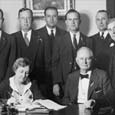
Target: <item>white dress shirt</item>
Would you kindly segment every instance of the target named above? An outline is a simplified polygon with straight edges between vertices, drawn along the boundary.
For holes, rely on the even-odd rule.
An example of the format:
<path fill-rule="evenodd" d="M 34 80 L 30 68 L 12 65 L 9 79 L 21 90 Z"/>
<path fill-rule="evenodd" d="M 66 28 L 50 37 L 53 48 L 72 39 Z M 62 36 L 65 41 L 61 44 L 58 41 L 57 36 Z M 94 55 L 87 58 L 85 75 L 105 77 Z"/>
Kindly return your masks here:
<path fill-rule="evenodd" d="M 79 44 L 80 34 L 80 32 L 78 32 L 74 34 L 71 32 L 70 33 L 72 44 L 73 42 L 74 35 L 76 35 L 77 44 Z"/>
<path fill-rule="evenodd" d="M 108 33 L 108 32 L 109 31 L 105 30 L 103 35 L 104 39 L 105 39 Z M 102 36 L 102 32 L 99 32 L 100 36 Z"/>
<path fill-rule="evenodd" d="M 53 33 L 55 37 L 56 32 L 56 28 L 54 28 L 52 29 L 47 26 L 46 27 L 48 34 L 49 35 L 51 35 L 51 30 L 53 30 Z"/>
<path fill-rule="evenodd" d="M 77 103 L 85 103 L 87 101 L 88 97 L 88 90 L 89 84 L 91 73 L 91 71 L 89 71 L 85 74 L 88 74 L 88 78 L 83 78 L 82 80 L 80 76 L 79 78 L 78 91 L 78 96 Z"/>
<path fill-rule="evenodd" d="M 27 33 L 27 37 L 30 43 L 31 38 L 31 34 L 32 30 L 28 30 L 30 31 L 26 32 Z M 22 31 L 23 39 L 24 37 L 25 32 L 24 31 Z"/>

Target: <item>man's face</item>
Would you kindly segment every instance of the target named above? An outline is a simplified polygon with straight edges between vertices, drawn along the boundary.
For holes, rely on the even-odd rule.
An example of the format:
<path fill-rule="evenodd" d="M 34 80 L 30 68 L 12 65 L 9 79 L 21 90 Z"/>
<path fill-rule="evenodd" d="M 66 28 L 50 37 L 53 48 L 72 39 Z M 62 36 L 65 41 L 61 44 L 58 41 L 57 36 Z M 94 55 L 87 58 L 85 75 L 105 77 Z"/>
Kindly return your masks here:
<path fill-rule="evenodd" d="M 0 30 L 2 28 L 3 22 L 3 18 L 1 12 L 0 13 Z"/>
<path fill-rule="evenodd" d="M 80 69 L 81 70 L 86 71 L 90 69 L 92 62 L 92 54 L 89 50 L 85 49 L 81 49 L 77 54 L 77 56 L 76 60 L 78 65 Z"/>
<path fill-rule="evenodd" d="M 49 8 L 46 12 L 45 18 L 46 24 L 49 28 L 54 28 L 56 26 L 58 19 L 58 15 L 56 11 L 57 10 L 50 9 Z"/>
<path fill-rule="evenodd" d="M 110 34 L 112 39 L 115 41 L 115 21 L 114 21 L 108 25 L 108 30 Z"/>
<path fill-rule="evenodd" d="M 65 22 L 67 27 L 68 31 L 74 31 L 72 32 L 77 31 L 79 30 L 80 20 L 78 14 L 74 12 L 69 13 L 67 14 L 67 18 Z"/>
<path fill-rule="evenodd" d="M 20 26 L 23 31 L 29 31 L 30 27 L 31 29 L 32 23 L 32 18 L 31 14 L 29 10 L 27 10 L 22 12 L 21 12 L 19 16 L 19 20 Z"/>
<path fill-rule="evenodd" d="M 108 17 L 106 12 L 101 12 L 97 13 L 96 17 L 96 21 L 97 27 L 99 30 L 100 31 L 105 31 L 107 28 L 108 21 Z"/>

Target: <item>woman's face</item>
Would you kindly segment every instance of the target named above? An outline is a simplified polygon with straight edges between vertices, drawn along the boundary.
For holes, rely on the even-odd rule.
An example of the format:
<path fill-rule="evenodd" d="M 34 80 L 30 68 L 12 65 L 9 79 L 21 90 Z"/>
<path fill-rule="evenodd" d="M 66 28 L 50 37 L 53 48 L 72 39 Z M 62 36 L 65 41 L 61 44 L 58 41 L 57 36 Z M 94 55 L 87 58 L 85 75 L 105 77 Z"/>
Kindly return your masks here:
<path fill-rule="evenodd" d="M 27 79 L 29 74 L 29 66 L 21 67 L 20 65 L 15 72 L 15 76 L 16 80 L 20 83 L 24 83 Z"/>

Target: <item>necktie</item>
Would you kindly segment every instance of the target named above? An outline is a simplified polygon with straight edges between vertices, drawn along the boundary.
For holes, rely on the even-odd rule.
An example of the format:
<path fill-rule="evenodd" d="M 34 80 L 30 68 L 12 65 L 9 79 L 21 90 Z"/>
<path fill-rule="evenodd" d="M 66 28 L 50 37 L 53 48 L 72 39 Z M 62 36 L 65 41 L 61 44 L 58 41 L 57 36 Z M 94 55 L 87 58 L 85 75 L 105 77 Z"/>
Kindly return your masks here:
<path fill-rule="evenodd" d="M 53 44 L 54 39 L 55 39 L 53 30 L 51 30 L 50 39 L 50 53 L 52 57 Z"/>
<path fill-rule="evenodd" d="M 88 78 L 88 74 L 82 75 L 84 74 L 80 74 L 81 79 L 86 78 Z"/>
<path fill-rule="evenodd" d="M 27 32 L 25 32 L 24 35 L 24 39 L 27 46 L 29 46 L 29 41 L 27 36 Z"/>
<path fill-rule="evenodd" d="M 73 46 L 76 50 L 77 48 L 77 44 L 76 35 L 74 33 L 73 40 Z"/>
<path fill-rule="evenodd" d="M 53 40 L 54 36 L 54 32 L 55 31 L 51 30 L 51 35 L 50 35 L 52 38 Z"/>
<path fill-rule="evenodd" d="M 103 31 L 100 37 L 102 38 L 100 39 L 104 39 L 104 33 Z"/>

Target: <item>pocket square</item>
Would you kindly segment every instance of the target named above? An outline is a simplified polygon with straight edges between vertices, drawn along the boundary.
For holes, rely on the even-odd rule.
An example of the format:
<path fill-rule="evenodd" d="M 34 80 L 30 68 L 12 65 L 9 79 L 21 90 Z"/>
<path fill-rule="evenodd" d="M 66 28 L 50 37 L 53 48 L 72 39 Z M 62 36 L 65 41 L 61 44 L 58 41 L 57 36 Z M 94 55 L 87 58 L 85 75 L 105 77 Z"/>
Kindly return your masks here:
<path fill-rule="evenodd" d="M 95 93 L 99 93 L 102 92 L 102 89 L 99 87 L 95 89 Z"/>
<path fill-rule="evenodd" d="M 91 82 L 90 85 L 91 88 L 94 84 L 94 82 Z"/>
<path fill-rule="evenodd" d="M 99 93 L 103 91 L 102 90 L 96 90 L 95 93 Z"/>
<path fill-rule="evenodd" d="M 113 42 L 112 44 L 111 42 L 110 47 L 113 47 L 115 44 Z"/>

